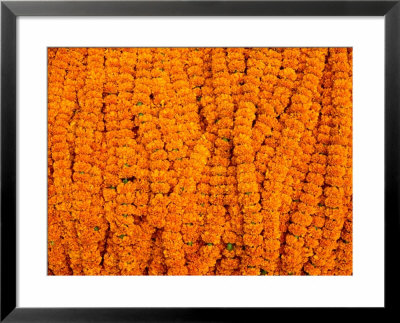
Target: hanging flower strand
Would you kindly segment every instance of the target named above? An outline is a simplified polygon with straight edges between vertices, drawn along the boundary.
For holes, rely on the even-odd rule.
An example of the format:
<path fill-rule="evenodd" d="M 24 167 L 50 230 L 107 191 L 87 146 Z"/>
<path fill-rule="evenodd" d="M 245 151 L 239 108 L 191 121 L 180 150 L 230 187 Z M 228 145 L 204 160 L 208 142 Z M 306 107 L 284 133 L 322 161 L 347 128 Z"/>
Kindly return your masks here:
<path fill-rule="evenodd" d="M 348 209 L 345 222 L 342 229 L 341 238 L 339 242 L 335 257 L 335 268 L 333 272 L 336 275 L 351 275 L 353 270 L 352 266 L 353 260 L 353 240 L 352 201 L 352 131 L 352 127 L 349 123 L 349 131 L 347 132 L 349 152 L 348 150 L 346 169 L 346 174 L 344 177 L 344 202 Z M 348 59 L 350 67 L 349 75 L 350 79 L 345 83 L 348 90 L 352 90 L 352 61 L 353 49 L 348 47 Z M 352 118 L 352 109 L 349 110 L 349 118 Z M 351 102 L 352 100 L 352 94 L 351 96 Z"/>
<path fill-rule="evenodd" d="M 314 115 L 313 98 L 318 89 L 319 80 L 325 65 L 325 52 L 318 49 L 301 49 L 306 57 L 306 65 L 302 79 L 296 94 L 292 98 L 292 104 L 289 108 L 288 121 L 295 116 L 299 125 L 303 130 L 300 134 L 299 143 L 295 149 L 293 157 L 291 172 L 297 181 L 294 193 L 294 201 L 288 229 L 288 233 L 286 236 L 286 244 L 282 258 L 282 270 L 290 275 L 300 275 L 302 267 L 307 258 L 304 247 L 304 237 L 307 231 L 307 227 L 311 224 L 312 220 L 310 213 L 314 212 L 313 206 L 317 204 L 315 195 L 318 195 L 318 190 L 307 192 L 313 188 L 303 184 L 306 176 L 312 148 L 308 143 L 314 141 L 310 133 L 319 118 L 312 119 Z M 305 138 L 302 132 L 309 135 Z M 306 191 L 302 192 L 304 185 Z"/>
<path fill-rule="evenodd" d="M 257 57 L 257 51 L 248 50 L 247 73 L 244 77 L 241 99 L 238 104 L 235 114 L 233 136 L 233 141 L 234 145 L 233 154 L 237 167 L 237 184 L 239 195 L 238 200 L 244 220 L 243 228 L 244 232 L 243 239 L 243 244 L 245 249 L 245 253 L 242 257 L 241 268 L 242 275 L 258 275 L 262 261 L 261 254 L 261 247 L 263 240 L 261 233 L 262 229 L 262 214 L 259 212 L 260 208 L 260 195 L 257 184 L 256 171 L 254 163 L 255 154 L 253 149 L 251 136 L 252 132 L 252 124 L 255 119 L 256 107 L 258 100 L 259 87 L 262 74 L 263 64 Z"/>
<path fill-rule="evenodd" d="M 71 183 L 71 171 L 70 173 L 71 158 L 67 141 L 68 123 L 73 113 L 75 106 L 74 102 L 63 99 L 63 94 L 67 91 L 63 90 L 66 76 L 66 68 L 69 64 L 69 54 L 67 49 L 62 49 L 56 52 L 48 50 L 49 67 L 48 100 L 48 130 L 50 134 L 48 138 L 48 146 L 49 172 L 51 172 L 51 181 L 49 181 L 48 202 L 48 226 L 49 230 L 48 239 L 48 254 L 49 270 L 52 275 L 69 275 L 71 272 L 67 257 L 68 252 L 63 242 L 66 206 L 68 202 L 68 195 Z M 57 110 L 60 105 L 62 107 L 61 111 Z"/>
<path fill-rule="evenodd" d="M 272 158 L 275 152 L 275 147 L 266 138 L 270 139 L 272 135 L 279 131 L 279 123 L 276 118 L 277 114 L 276 112 L 279 101 L 271 101 L 274 97 L 278 99 L 278 92 L 276 88 L 279 81 L 278 76 L 281 70 L 282 60 L 282 54 L 271 49 L 266 49 L 262 51 L 262 58 L 265 65 L 260 87 L 261 90 L 260 95 L 261 99 L 257 112 L 257 120 L 253 130 L 253 144 L 255 144 L 256 156 L 255 164 L 257 169 L 257 175 L 259 187 L 261 194 L 261 211 L 263 219 L 263 236 L 262 255 L 263 259 L 260 271 L 260 275 L 273 275 L 277 265 L 277 260 L 279 256 L 280 238 L 279 225 L 280 227 L 278 207 L 281 203 L 279 190 L 279 185 L 275 186 L 269 173 L 267 174 L 268 161 Z"/>
<path fill-rule="evenodd" d="M 103 105 L 103 98 L 102 98 L 104 78 L 104 49 L 100 48 L 88 49 L 87 64 L 88 71 L 84 86 L 82 90 L 80 104 L 80 111 L 75 114 L 76 126 L 75 134 L 76 132 L 75 161 L 73 167 L 73 189 L 72 198 L 73 216 L 77 221 L 77 231 L 82 261 L 83 274 L 88 275 L 96 275 L 100 274 L 101 270 L 102 251 L 98 244 L 105 240 L 105 230 L 107 226 L 104 216 L 103 201 L 100 193 L 100 189 L 102 182 L 101 170 L 98 162 L 94 157 L 99 144 L 102 140 L 102 133 L 104 129 L 102 109 Z M 95 230 L 96 227 L 104 229 L 99 232 Z"/>

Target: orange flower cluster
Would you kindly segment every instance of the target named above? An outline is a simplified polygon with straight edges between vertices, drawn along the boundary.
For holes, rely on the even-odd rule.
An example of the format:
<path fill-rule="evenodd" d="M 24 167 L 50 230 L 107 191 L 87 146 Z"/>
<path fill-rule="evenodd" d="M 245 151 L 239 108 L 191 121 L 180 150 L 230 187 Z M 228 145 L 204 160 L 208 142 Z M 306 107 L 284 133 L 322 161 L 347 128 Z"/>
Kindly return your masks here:
<path fill-rule="evenodd" d="M 352 275 L 352 48 L 48 48 L 48 275 Z"/>

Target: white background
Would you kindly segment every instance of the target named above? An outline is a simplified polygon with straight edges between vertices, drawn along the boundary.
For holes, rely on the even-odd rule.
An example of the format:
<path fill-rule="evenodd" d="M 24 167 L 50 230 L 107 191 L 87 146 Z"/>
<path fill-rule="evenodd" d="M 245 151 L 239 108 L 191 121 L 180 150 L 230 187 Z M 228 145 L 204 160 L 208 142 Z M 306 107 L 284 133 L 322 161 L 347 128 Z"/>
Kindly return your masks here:
<path fill-rule="evenodd" d="M 17 223 L 18 269 L 18 307 L 140 307 L 235 306 L 267 307 L 278 306 L 384 306 L 384 73 L 384 21 L 383 17 L 339 18 L 288 18 L 270 17 L 188 18 L 180 17 L 134 18 L 70 18 L 18 17 L 18 113 L 17 136 L 18 169 L 17 173 L 18 201 Z M 323 47 L 348 46 L 354 48 L 354 93 L 353 132 L 354 156 L 353 160 L 354 202 L 354 275 L 350 277 L 188 277 L 147 277 L 143 276 L 97 277 L 61 277 L 47 276 L 47 107 L 47 46 L 118 46 L 122 47 L 159 46 L 232 46 L 285 47 L 319 46 Z"/>

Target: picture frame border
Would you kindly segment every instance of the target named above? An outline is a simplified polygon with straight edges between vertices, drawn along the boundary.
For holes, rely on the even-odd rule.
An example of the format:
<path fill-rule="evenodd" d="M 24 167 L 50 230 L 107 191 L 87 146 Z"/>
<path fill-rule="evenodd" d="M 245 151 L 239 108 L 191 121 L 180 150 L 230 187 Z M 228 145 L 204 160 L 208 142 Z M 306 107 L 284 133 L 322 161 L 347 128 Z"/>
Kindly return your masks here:
<path fill-rule="evenodd" d="M 0 207 L 1 211 L 0 262 L 0 322 L 86 322 L 90 321 L 103 322 L 119 322 L 138 321 L 142 322 L 193 321 L 233 322 L 240 320 L 244 322 L 256 317 L 271 308 L 23 308 L 17 307 L 16 262 L 17 229 L 16 224 L 16 166 L 17 162 L 16 149 L 16 137 L 17 133 L 16 120 L 16 44 L 17 38 L 16 21 L 19 16 L 383 16 L 385 21 L 385 139 L 384 147 L 385 218 L 385 290 L 384 311 L 396 311 L 397 305 L 395 295 L 399 286 L 399 276 L 396 266 L 400 227 L 400 193 L 399 189 L 400 173 L 400 6 L 399 1 L 276 1 L 260 0 L 262 1 L 64 1 L 1 1 L 1 108 L 0 112 L 1 160 L 1 182 Z M 286 315 L 301 309 L 297 308 L 275 308 Z M 330 312 L 339 308 L 324 308 Z M 377 309 L 380 316 L 382 309 Z"/>

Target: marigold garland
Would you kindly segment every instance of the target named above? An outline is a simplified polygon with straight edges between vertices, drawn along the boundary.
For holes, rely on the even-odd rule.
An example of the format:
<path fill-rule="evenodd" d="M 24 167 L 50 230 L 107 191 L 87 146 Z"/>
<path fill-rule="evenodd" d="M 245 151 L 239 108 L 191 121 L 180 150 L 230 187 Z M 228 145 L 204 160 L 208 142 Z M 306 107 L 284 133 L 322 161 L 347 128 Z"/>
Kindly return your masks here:
<path fill-rule="evenodd" d="M 352 48 L 48 48 L 48 275 L 352 275 Z"/>

